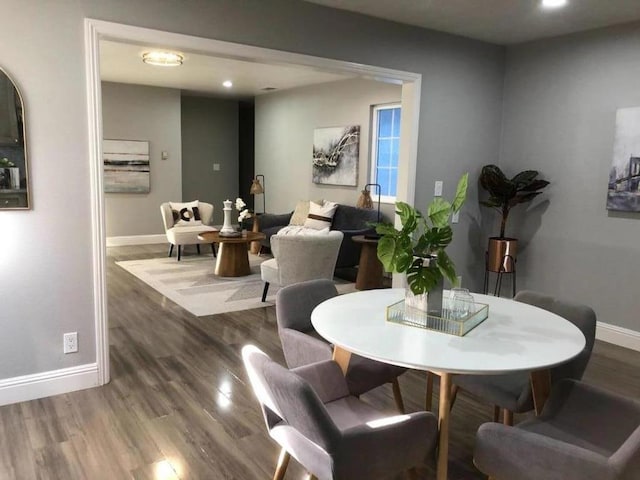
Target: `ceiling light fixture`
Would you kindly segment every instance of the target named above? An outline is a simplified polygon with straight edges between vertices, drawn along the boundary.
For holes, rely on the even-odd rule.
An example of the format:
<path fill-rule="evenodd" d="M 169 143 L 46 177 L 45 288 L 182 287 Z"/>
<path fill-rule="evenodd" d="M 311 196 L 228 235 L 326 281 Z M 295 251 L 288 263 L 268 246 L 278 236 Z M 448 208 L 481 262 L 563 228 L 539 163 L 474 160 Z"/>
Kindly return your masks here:
<path fill-rule="evenodd" d="M 183 56 L 177 53 L 172 52 L 160 51 L 153 51 L 147 52 L 142 54 L 142 59 L 144 63 L 156 66 L 178 66 L 182 65 L 183 61 Z"/>
<path fill-rule="evenodd" d="M 565 6 L 568 3 L 567 0 L 542 0 L 542 6 L 545 8 L 557 8 Z"/>
<path fill-rule="evenodd" d="M 228 80 L 227 80 L 223 82 L 222 85 L 227 88 L 231 88 L 233 85 L 232 81 Z"/>

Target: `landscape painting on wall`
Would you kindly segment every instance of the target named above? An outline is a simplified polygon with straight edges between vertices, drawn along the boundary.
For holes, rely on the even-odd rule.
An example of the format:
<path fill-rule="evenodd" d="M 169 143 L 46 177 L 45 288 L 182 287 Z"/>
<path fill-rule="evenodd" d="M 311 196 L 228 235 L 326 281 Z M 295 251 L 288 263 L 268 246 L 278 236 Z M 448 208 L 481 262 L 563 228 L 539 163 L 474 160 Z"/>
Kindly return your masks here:
<path fill-rule="evenodd" d="M 149 141 L 121 140 L 104 140 L 103 144 L 104 170 L 104 185 L 105 193 L 149 193 L 150 189 Z"/>
<path fill-rule="evenodd" d="M 313 183 L 322 184 L 350 186 L 356 186 L 358 178 L 360 126 L 348 126 L 344 127 L 316 128 L 314 131 L 313 150 Z"/>
<path fill-rule="evenodd" d="M 616 113 L 616 124 L 612 164 L 609 175 L 607 199 L 607 210 L 640 212 L 640 107 L 618 109 Z"/>

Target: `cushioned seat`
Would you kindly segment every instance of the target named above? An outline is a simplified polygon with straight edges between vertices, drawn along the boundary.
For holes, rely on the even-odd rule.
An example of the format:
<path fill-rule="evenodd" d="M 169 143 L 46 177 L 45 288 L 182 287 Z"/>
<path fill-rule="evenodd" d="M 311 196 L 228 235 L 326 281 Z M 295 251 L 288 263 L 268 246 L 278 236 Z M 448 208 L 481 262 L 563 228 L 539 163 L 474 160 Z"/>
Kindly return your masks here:
<path fill-rule="evenodd" d="M 339 366 L 332 360 L 315 363 L 289 371 L 276 363 L 255 346 L 245 346 L 242 351 L 243 360 L 254 392 L 258 398 L 269 434 L 283 449 L 273 479 L 282 480 L 291 455 L 311 474 L 321 480 L 343 480 L 387 478 L 402 471 L 421 465 L 435 446 L 437 435 L 437 419 L 429 412 L 418 412 L 407 415 L 389 416 L 351 395 Z"/>
<path fill-rule="evenodd" d="M 177 258 L 180 262 L 182 251 L 182 246 L 187 245 L 197 245 L 197 250 L 200 254 L 199 244 L 210 244 L 215 257 L 216 254 L 214 244 L 198 238 L 199 233 L 211 231 L 217 231 L 217 229 L 209 225 L 212 219 L 214 208 L 212 204 L 194 201 L 182 205 L 187 205 L 196 204 L 199 220 L 195 220 L 193 225 L 189 225 L 188 222 L 178 223 L 178 213 L 173 210 L 171 202 L 164 203 L 160 206 L 164 227 L 168 242 L 170 243 L 169 256 L 172 255 L 174 245 L 178 247 L 177 252 Z"/>
<path fill-rule="evenodd" d="M 622 397 L 592 386 L 568 378 L 556 383 L 541 415 L 520 423 L 515 427 L 491 423 L 482 425 L 477 432 L 474 461 L 478 468 L 495 480 L 635 480 L 640 478 L 640 402 Z"/>

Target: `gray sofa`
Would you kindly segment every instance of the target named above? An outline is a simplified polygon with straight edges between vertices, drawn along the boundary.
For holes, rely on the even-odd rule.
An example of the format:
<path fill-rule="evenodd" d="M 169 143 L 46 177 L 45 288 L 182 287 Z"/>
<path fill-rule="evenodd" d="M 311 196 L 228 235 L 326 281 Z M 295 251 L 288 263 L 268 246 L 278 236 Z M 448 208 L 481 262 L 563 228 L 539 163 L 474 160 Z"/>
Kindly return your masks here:
<path fill-rule="evenodd" d="M 360 245 L 352 241 L 353 236 L 374 233 L 375 229 L 371 224 L 377 222 L 377 211 L 373 210 L 357 208 L 352 206 L 344 205 L 338 205 L 332 223 L 331 230 L 336 230 L 340 231 L 344 234 L 344 238 L 340 248 L 336 268 L 352 267 L 358 265 L 360 252 Z M 259 221 L 260 231 L 266 235 L 266 239 L 261 242 L 263 247 L 270 248 L 270 237 L 289 224 L 293 212 L 283 214 L 263 214 L 259 216 Z"/>

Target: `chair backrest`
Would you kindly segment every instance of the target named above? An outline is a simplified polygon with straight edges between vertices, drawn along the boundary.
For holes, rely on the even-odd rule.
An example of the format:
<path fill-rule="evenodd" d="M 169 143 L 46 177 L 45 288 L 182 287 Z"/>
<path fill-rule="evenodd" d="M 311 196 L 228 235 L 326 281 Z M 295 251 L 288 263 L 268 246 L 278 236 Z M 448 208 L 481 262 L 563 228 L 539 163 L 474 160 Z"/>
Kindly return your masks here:
<path fill-rule="evenodd" d="M 242 348 L 243 361 L 251 384 L 262 409 L 268 431 L 269 430 L 284 423 L 294 428 L 301 434 L 321 447 L 328 451 L 341 438 L 341 433 L 329 415 L 320 398 L 307 382 L 297 375 L 271 360 L 264 352 L 252 345 L 248 345 Z"/>
<path fill-rule="evenodd" d="M 279 284 L 284 286 L 309 280 L 322 278 L 333 279 L 334 272 L 339 250 L 344 236 L 342 232 L 332 231 L 327 234 L 309 235 L 274 235 L 271 239 L 271 247 L 278 266 Z"/>
<path fill-rule="evenodd" d="M 564 318 L 572 323 L 581 330 L 586 340 L 585 346 L 582 352 L 570 361 L 556 367 L 551 370 L 552 383 L 554 383 L 564 378 L 570 378 L 576 380 L 580 380 L 583 375 L 590 357 L 595 342 L 596 320 L 595 312 L 589 307 L 584 305 L 569 302 L 558 299 L 552 296 L 532 291 L 525 290 L 520 292 L 515 296 L 515 300 L 541 308 L 556 314 Z"/>
<path fill-rule="evenodd" d="M 160 208 L 162 216 L 163 224 L 166 231 L 173 227 L 175 223 L 171 207 L 169 201 L 161 204 Z M 213 216 L 214 208 L 212 204 L 204 202 L 198 202 L 198 208 L 201 218 L 202 223 L 205 225 L 210 225 Z"/>
<path fill-rule="evenodd" d="M 337 296 L 338 292 L 333 281 L 326 279 L 316 279 L 294 284 L 281 288 L 276 295 L 276 316 L 279 329 L 288 328 L 303 332 L 313 331 L 314 329 L 311 323 L 311 314 L 314 308 L 325 300 Z"/>

